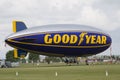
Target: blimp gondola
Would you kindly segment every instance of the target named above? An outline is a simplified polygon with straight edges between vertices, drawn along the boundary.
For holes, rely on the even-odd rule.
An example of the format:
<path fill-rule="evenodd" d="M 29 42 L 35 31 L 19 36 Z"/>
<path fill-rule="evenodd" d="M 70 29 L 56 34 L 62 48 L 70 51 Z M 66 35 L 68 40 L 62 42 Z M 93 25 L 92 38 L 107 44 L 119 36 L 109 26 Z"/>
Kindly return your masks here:
<path fill-rule="evenodd" d="M 109 48 L 112 42 L 111 38 L 108 34 L 103 31 L 96 28 L 90 27 L 90 26 L 75 24 L 57 24 L 45 25 L 31 28 L 27 29 L 26 25 L 23 22 L 19 21 L 13 21 L 13 31 L 14 33 L 8 36 L 5 40 L 6 43 L 14 48 L 15 48 L 14 53 L 14 57 L 16 58 L 21 57 L 25 57 L 27 54 L 27 52 L 32 52 L 43 55 L 52 56 L 57 56 L 61 57 L 66 56 L 75 56 L 77 57 L 94 55 L 102 52 Z"/>

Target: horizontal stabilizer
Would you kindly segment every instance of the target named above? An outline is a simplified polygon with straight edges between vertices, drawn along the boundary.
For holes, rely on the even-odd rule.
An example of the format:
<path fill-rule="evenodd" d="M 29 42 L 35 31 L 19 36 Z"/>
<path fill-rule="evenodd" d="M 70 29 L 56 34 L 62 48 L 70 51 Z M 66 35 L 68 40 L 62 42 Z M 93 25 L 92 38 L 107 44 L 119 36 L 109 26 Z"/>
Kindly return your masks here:
<path fill-rule="evenodd" d="M 27 56 L 27 52 L 23 50 L 18 49 L 14 49 L 14 58 L 23 58 Z"/>
<path fill-rule="evenodd" d="M 25 22 L 20 21 L 13 21 L 12 25 L 13 23 L 13 32 L 17 32 L 28 28 L 26 26 L 24 23 Z"/>

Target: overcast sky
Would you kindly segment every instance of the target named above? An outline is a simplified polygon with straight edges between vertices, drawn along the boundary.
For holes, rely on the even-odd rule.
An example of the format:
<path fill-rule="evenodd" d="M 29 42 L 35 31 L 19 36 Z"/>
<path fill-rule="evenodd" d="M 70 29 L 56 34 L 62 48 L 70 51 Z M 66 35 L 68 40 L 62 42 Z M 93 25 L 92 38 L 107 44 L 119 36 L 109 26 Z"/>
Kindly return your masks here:
<path fill-rule="evenodd" d="M 5 58 L 5 53 L 10 49 L 12 48 L 8 47 L 10 46 L 4 47 L 4 40 L 6 37 L 7 36 L 12 33 L 12 22 L 13 20 L 17 20 L 24 21 L 28 27 L 28 28 L 41 25 L 52 24 L 64 24 L 62 23 L 71 24 L 80 24 L 92 26 L 103 30 L 109 33 L 111 36 L 113 40 L 112 47 L 112 54 L 120 54 L 119 51 L 120 53 L 119 45 L 120 47 L 120 9 L 120 0 L 0 0 L 0 58 Z M 101 54 L 108 54 L 109 50 L 108 50 Z"/>

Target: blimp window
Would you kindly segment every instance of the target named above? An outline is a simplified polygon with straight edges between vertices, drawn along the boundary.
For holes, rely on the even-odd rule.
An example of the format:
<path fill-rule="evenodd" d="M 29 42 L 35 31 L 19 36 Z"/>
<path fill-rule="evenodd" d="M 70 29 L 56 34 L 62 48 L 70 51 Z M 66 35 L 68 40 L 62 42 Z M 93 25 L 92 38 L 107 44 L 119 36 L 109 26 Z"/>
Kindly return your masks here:
<path fill-rule="evenodd" d="M 31 43 L 35 42 L 36 39 L 32 38 L 25 38 L 18 40 L 21 42 L 26 42 Z"/>

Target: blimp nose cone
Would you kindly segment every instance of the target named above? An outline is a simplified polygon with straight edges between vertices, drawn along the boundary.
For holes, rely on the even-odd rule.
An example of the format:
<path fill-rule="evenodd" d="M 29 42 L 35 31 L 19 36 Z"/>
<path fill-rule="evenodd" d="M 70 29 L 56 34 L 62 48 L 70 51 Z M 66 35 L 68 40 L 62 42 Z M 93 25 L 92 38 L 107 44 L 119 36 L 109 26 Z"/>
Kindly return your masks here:
<path fill-rule="evenodd" d="M 5 39 L 5 43 L 8 43 L 8 39 Z"/>
<path fill-rule="evenodd" d="M 5 38 L 5 43 L 6 43 L 10 45 L 12 43 L 8 37 L 6 40 Z"/>
<path fill-rule="evenodd" d="M 6 43 L 11 46 L 11 45 L 15 44 L 13 43 L 14 35 L 14 34 L 12 34 L 6 37 L 8 38 L 5 39 L 5 43 Z"/>

